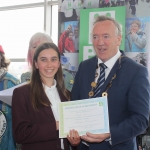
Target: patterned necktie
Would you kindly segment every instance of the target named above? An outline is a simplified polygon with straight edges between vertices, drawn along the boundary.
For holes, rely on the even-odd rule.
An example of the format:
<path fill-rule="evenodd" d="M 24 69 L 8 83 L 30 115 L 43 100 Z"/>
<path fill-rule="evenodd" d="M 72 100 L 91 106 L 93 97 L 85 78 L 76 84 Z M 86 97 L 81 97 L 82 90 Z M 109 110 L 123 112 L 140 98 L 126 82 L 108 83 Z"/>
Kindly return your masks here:
<path fill-rule="evenodd" d="M 100 74 L 98 79 L 97 84 L 94 90 L 94 97 L 93 95 L 94 99 L 98 94 L 100 92 L 101 88 L 105 81 L 105 69 L 108 67 L 103 63 L 101 63 L 99 64 L 100 68 Z"/>

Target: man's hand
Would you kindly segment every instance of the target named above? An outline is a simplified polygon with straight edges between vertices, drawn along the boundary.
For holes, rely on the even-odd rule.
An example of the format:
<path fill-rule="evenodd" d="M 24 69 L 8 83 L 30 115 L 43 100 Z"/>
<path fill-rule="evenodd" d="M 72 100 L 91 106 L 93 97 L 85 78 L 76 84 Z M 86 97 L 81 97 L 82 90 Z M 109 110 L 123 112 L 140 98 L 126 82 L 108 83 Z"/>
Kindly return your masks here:
<path fill-rule="evenodd" d="M 72 146 L 76 146 L 80 143 L 81 139 L 77 131 L 75 130 L 70 130 L 69 135 L 67 135 L 67 139 L 68 139 Z"/>
<path fill-rule="evenodd" d="M 81 139 L 85 140 L 85 141 L 93 143 L 91 142 L 97 142 L 98 143 L 103 141 L 109 138 L 110 138 L 110 133 L 100 134 L 94 134 L 87 132 L 86 135 L 81 136 Z"/>

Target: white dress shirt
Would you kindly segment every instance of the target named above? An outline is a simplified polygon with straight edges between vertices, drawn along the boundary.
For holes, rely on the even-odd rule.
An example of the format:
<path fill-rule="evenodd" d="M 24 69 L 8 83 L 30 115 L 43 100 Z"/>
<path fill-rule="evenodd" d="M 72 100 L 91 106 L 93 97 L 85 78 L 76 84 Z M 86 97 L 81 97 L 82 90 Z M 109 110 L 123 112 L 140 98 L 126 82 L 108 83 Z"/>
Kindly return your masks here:
<path fill-rule="evenodd" d="M 115 55 L 110 59 L 104 63 L 104 64 L 108 67 L 105 69 L 105 80 L 106 80 L 110 72 L 117 60 L 121 55 L 121 53 L 118 49 L 118 52 L 115 54 L 117 55 Z M 99 78 L 100 72 L 100 67 L 95 71 L 99 74 L 98 75 L 95 79 L 96 84 L 98 79 Z M 111 143 L 111 137 L 107 139 L 104 141 L 109 141 L 110 145 Z M 100 63 L 103 63 L 98 57 L 98 67 Z"/>
<path fill-rule="evenodd" d="M 117 54 L 110 59 L 104 63 L 104 64 L 108 67 L 105 69 L 105 80 L 106 80 L 110 72 L 117 60 L 121 55 L 121 52 L 118 50 Z M 100 67 L 95 71 L 99 74 L 98 75 L 95 79 L 96 84 L 98 79 L 99 78 L 100 72 Z M 98 67 L 100 63 L 103 63 L 98 57 Z"/>
<path fill-rule="evenodd" d="M 55 119 L 57 121 L 59 121 L 59 119 L 58 106 L 61 101 L 59 95 L 58 91 L 56 87 L 57 83 L 55 79 L 54 80 L 54 85 L 50 87 L 47 86 L 43 84 L 45 92 L 51 104 L 52 111 Z M 61 149 L 64 149 L 64 146 L 63 139 L 61 139 Z"/>

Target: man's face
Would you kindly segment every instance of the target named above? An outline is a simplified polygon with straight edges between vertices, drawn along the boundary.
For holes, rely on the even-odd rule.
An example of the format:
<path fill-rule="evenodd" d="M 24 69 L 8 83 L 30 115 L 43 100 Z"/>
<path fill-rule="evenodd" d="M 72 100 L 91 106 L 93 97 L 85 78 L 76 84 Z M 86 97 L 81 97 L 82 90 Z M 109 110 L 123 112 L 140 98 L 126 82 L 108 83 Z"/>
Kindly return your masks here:
<path fill-rule="evenodd" d="M 77 28 L 74 29 L 74 34 L 76 38 L 79 37 L 79 29 Z"/>
<path fill-rule="evenodd" d="M 104 62 L 108 61 L 111 58 L 116 54 L 121 43 L 121 41 L 122 37 L 117 35 L 116 28 L 115 24 L 111 21 L 107 20 L 105 21 L 97 22 L 94 26 L 93 28 L 93 32 L 92 36 L 93 46 L 97 55 L 97 57 L 103 61 Z"/>

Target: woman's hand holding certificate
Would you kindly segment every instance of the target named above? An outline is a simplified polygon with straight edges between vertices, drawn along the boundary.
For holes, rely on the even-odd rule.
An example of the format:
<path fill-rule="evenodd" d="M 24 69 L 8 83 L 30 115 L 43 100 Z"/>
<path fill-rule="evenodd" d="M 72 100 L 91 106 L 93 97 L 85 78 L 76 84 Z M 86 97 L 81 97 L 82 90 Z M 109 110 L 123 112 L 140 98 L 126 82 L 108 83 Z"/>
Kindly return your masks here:
<path fill-rule="evenodd" d="M 70 130 L 69 135 L 67 135 L 67 139 L 68 139 L 72 146 L 75 146 L 79 144 L 81 140 L 81 139 L 77 131 L 75 130 Z"/>

